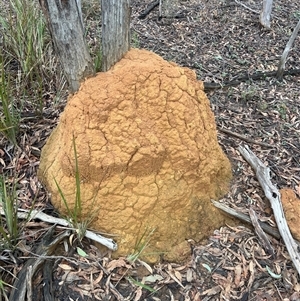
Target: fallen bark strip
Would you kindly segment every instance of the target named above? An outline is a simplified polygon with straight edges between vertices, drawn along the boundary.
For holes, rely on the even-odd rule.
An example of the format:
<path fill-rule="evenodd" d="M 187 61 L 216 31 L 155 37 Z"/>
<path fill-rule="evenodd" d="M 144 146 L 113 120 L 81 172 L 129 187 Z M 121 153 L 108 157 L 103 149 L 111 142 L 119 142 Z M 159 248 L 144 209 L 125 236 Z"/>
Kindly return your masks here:
<path fill-rule="evenodd" d="M 65 219 L 53 217 L 35 209 L 30 211 L 22 209 L 18 209 L 17 216 L 18 218 L 23 219 L 31 220 L 34 219 L 38 219 L 48 223 L 57 224 L 63 226 L 68 227 L 74 230 L 75 230 L 69 222 Z M 84 236 L 95 241 L 105 246 L 111 250 L 116 251 L 117 249 L 117 243 L 112 240 L 113 239 L 106 238 L 101 235 L 88 230 L 87 229 Z M 0 213 L 3 217 L 5 215 L 3 210 L 4 209 L 0 208 Z"/>
<path fill-rule="evenodd" d="M 251 166 L 254 170 L 256 174 L 258 180 L 266 196 L 270 202 L 279 231 L 284 242 L 286 246 L 287 250 L 296 269 L 300 276 L 300 255 L 298 251 L 298 246 L 291 234 L 285 217 L 280 197 L 280 194 L 276 187 L 273 185 L 270 179 L 270 169 L 265 166 L 255 155 L 249 148 L 248 146 L 243 147 L 239 146 L 238 149 L 241 154 L 244 158 Z"/>
<path fill-rule="evenodd" d="M 267 143 L 256 141 L 245 136 L 220 127 L 218 125 L 218 130 L 222 132 L 232 136 L 240 139 L 249 143 L 254 144 L 271 148 L 275 148 L 273 147 L 275 146 Z"/>
<path fill-rule="evenodd" d="M 223 211 L 229 215 L 239 219 L 244 222 L 249 223 L 247 224 L 252 224 L 251 220 L 249 216 L 236 210 L 225 205 L 217 201 L 213 200 L 211 200 L 214 206 Z M 278 230 L 263 222 L 258 221 L 260 226 L 265 232 L 274 237 L 278 239 L 281 237 L 279 232 L 278 231 Z"/>

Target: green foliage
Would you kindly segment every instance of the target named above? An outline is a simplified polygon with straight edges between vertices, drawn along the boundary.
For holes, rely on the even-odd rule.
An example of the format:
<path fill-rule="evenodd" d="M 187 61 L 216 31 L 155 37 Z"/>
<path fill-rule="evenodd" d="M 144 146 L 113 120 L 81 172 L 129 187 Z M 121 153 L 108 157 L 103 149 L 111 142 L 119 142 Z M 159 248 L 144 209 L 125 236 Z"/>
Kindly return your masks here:
<path fill-rule="evenodd" d="M 135 285 L 136 285 L 142 288 L 147 290 L 152 293 L 156 292 L 156 290 L 149 286 L 141 282 L 136 280 L 131 277 L 127 277 L 127 279 Z"/>
<path fill-rule="evenodd" d="M 2 109 L 0 113 L 0 132 L 15 145 L 17 144 L 16 139 L 16 135 L 18 131 L 19 121 L 19 117 L 17 112 L 14 107 L 12 96 L 10 94 L 10 83 L 9 76 L 7 77 L 5 76 L 3 63 L 1 60 L 0 65 L 1 70 L 0 87 L 0 97 L 1 105 Z"/>
<path fill-rule="evenodd" d="M 281 119 L 286 120 L 287 118 L 288 109 L 286 104 L 283 102 L 279 102 L 277 105 L 277 110 L 280 115 Z"/>
<path fill-rule="evenodd" d="M 96 51 L 96 53 L 94 55 L 94 68 L 95 72 L 99 72 L 101 71 L 102 63 L 102 52 L 100 48 L 100 46 Z"/>
<path fill-rule="evenodd" d="M 134 31 L 132 35 L 131 42 L 132 47 L 135 48 L 140 48 L 140 44 L 137 32 Z"/>
<path fill-rule="evenodd" d="M 67 212 L 67 216 L 66 218 L 76 230 L 79 240 L 82 240 L 88 227 L 94 216 L 92 213 L 90 219 L 82 220 L 82 203 L 81 194 L 80 175 L 78 163 L 78 158 L 74 135 L 73 137 L 73 145 L 75 160 L 75 180 L 76 186 L 75 201 L 73 209 L 69 206 L 66 198 L 61 188 L 56 180 L 57 179 L 54 179 L 60 195 L 66 208 Z"/>
<path fill-rule="evenodd" d="M 5 287 L 8 286 L 9 286 L 11 287 L 12 286 L 2 280 L 1 278 L 0 281 L 0 300 L 9 301 L 9 299 L 6 293 Z"/>
<path fill-rule="evenodd" d="M 46 89 L 56 81 L 57 69 L 55 65 L 56 63 L 51 50 L 51 41 L 42 12 L 38 5 L 37 1 L 25 0 L 9 0 L 7 7 L 0 12 L 0 28 L 3 35 L 3 42 L 1 46 L 2 58 L 2 66 L 7 72 L 11 74 L 15 81 L 10 86 L 19 101 L 28 102 L 33 108 L 37 112 L 41 113 L 44 105 L 43 95 Z M 14 104 L 19 107 L 20 103 Z"/>
<path fill-rule="evenodd" d="M 2 208 L 4 212 L 4 219 L 0 214 L 0 232 L 1 236 L 2 246 L 10 248 L 14 248 L 17 242 L 19 235 L 19 229 L 17 215 L 17 210 L 16 191 L 15 184 L 12 184 L 12 188 L 7 186 L 5 178 L 2 175 L 0 178 L 0 203 Z"/>
<path fill-rule="evenodd" d="M 132 254 L 128 255 L 127 260 L 130 262 L 135 262 L 149 245 L 149 243 L 153 234 L 155 230 L 155 228 L 153 229 L 146 228 L 142 235 L 137 241 L 135 246 L 134 251 Z"/>

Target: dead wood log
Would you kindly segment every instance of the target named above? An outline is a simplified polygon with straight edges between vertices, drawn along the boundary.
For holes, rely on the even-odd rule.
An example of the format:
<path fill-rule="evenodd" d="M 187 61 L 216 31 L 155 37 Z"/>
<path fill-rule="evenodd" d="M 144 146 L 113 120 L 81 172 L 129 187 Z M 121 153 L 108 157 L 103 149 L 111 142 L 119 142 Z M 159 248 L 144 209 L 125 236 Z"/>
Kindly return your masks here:
<path fill-rule="evenodd" d="M 299 275 L 300 275 L 300 255 L 298 251 L 298 246 L 296 242 L 293 238 L 290 232 L 284 213 L 281 201 L 280 194 L 278 190 L 272 183 L 270 179 L 270 169 L 265 166 L 255 155 L 249 148 L 248 146 L 243 147 L 239 145 L 238 149 L 241 154 L 244 158 L 251 166 L 255 172 L 258 180 L 267 198 L 270 202 L 279 231 L 287 249 L 293 263 Z"/>

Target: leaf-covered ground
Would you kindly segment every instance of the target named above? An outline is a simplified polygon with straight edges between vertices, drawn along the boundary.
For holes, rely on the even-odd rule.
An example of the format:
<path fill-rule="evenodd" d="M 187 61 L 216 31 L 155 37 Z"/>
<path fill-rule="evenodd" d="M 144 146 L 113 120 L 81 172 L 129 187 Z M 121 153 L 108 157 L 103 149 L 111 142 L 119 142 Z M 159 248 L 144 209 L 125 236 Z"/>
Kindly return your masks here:
<path fill-rule="evenodd" d="M 53 260 L 53 294 L 56 300 L 193 300 L 300 300 L 299 276 L 293 266 L 283 242 L 270 236 L 271 244 L 275 251 L 274 257 L 269 255 L 250 226 L 244 226 L 241 221 L 241 226 L 216 229 L 205 242 L 198 243 L 191 241 L 191 256 L 184 264 L 161 263 L 151 267 L 139 261 L 132 263 L 123 258 L 111 260 L 109 252 L 92 247 L 90 241 L 84 241 L 83 248 L 89 256 L 85 258 L 80 256 L 69 246 L 69 253 L 58 252 Z M 281 54 L 300 16 L 300 2 L 295 0 L 288 1 L 280 0 L 274 2 L 271 30 L 263 29 L 259 23 L 259 13 L 262 1 L 254 0 L 237 1 L 201 0 L 179 1 L 175 18 L 159 18 L 157 7 L 143 19 L 138 18 L 151 1 L 132 1 L 132 47 L 145 48 L 179 64 L 195 70 L 199 80 L 221 84 L 260 72 L 276 71 Z M 243 80 L 237 85 L 211 90 L 207 93 L 216 118 L 219 142 L 232 163 L 234 176 L 230 191 L 221 201 L 234 209 L 247 214 L 250 208 L 254 209 L 260 220 L 275 226 L 274 220 L 270 206 L 262 191 L 252 170 L 236 150 L 239 145 L 248 144 L 254 153 L 272 170 L 272 181 L 278 188 L 289 187 L 300 194 L 300 75 L 287 76 L 280 82 L 273 77 L 267 77 L 262 80 Z M 0 170 L 8 175 L 11 170 L 18 180 L 18 199 L 21 208 L 29 208 L 34 198 L 36 207 L 54 215 L 47 193 L 40 185 L 36 176 L 41 148 L 58 120 L 59 113 L 63 110 L 65 98 L 44 110 L 43 118 L 29 117 L 23 119 L 18 151 L 9 148 L 5 139 L 0 140 Z M 0 259 L 2 267 L 16 275 L 34 251 L 34 245 L 39 243 L 49 225 L 33 220 L 24 228 L 22 244 L 18 254 L 3 252 Z M 84 5 L 85 19 L 87 23 L 89 44 L 92 48 L 99 39 L 99 6 L 91 2 Z M 300 36 L 298 36 L 288 58 L 286 69 L 300 69 Z M 43 300 L 44 275 L 40 272 L 34 280 L 34 300 Z M 11 276 L 5 272 L 3 280 L 11 283 Z"/>

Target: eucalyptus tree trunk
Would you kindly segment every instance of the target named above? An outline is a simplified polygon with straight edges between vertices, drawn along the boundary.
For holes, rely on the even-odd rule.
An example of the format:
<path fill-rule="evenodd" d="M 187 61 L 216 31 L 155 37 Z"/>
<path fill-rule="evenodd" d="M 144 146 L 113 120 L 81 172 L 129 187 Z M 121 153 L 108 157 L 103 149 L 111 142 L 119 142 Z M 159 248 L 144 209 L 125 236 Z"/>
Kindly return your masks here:
<path fill-rule="evenodd" d="M 54 44 L 68 82 L 71 94 L 79 89 L 80 83 L 84 78 L 93 74 L 94 70 L 91 57 L 90 56 L 87 45 L 84 39 L 84 28 L 81 9 L 81 0 L 40 0 L 40 3 L 46 17 L 49 29 L 51 33 Z"/>
<path fill-rule="evenodd" d="M 125 53 L 129 50 L 130 46 L 130 0 L 101 0 L 102 22 L 102 71 L 106 71 L 110 69 L 113 65 L 121 59 Z"/>
<path fill-rule="evenodd" d="M 265 28 L 270 29 L 270 19 L 272 8 L 272 6 L 273 0 L 263 0 L 263 7 L 260 16 L 260 22 Z"/>
<path fill-rule="evenodd" d="M 70 92 L 75 92 L 79 89 L 80 83 L 84 78 L 94 74 L 94 69 L 91 57 L 89 53 L 86 41 L 84 39 L 84 27 L 81 8 L 81 0 L 40 0 L 40 3 L 46 17 L 47 21 L 58 56 L 62 65 L 70 87 Z M 129 50 L 130 44 L 130 0 L 101 0 L 102 6 L 102 70 L 107 71 L 117 62 L 121 59 L 124 54 Z"/>

